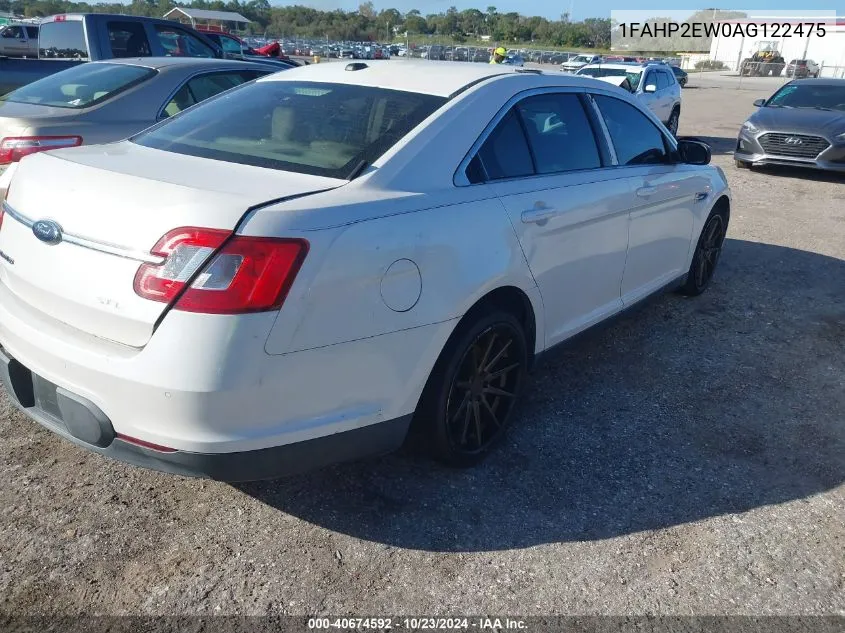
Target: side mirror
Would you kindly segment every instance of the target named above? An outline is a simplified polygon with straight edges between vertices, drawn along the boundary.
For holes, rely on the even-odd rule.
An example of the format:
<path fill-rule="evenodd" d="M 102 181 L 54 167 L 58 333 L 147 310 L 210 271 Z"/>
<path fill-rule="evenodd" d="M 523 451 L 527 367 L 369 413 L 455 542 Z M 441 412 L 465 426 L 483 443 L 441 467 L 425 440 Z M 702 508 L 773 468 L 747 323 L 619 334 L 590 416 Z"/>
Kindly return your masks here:
<path fill-rule="evenodd" d="M 655 93 L 658 87 L 654 84 L 649 84 L 644 87 L 644 92 L 647 93 Z"/>
<path fill-rule="evenodd" d="M 699 165 L 708 165 L 711 161 L 711 149 L 709 145 L 700 141 L 685 139 L 678 139 L 678 155 L 681 161 L 686 164 Z"/>
<path fill-rule="evenodd" d="M 765 105 L 766 101 L 766 99 L 760 98 L 762 99 L 758 99 L 753 102 L 753 105 L 757 107 L 761 107 Z"/>

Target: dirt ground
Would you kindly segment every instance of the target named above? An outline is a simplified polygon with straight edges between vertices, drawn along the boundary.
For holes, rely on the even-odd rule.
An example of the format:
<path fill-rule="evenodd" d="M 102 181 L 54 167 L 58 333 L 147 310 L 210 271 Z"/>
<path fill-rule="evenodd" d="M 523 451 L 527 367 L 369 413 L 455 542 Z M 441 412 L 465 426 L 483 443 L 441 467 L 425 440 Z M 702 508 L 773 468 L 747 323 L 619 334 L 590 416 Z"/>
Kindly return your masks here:
<path fill-rule="evenodd" d="M 845 178 L 788 170 L 736 170 L 730 155 L 739 125 L 753 109 L 752 100 L 771 93 L 772 82 L 694 75 L 685 92 L 680 134 L 700 136 L 714 145 L 714 162 L 726 170 L 735 196 L 728 239 L 713 287 L 697 300 L 668 295 L 549 358 L 534 377 L 516 426 L 501 450 L 476 470 L 453 471 L 401 454 L 280 481 L 234 486 L 155 473 L 113 462 L 71 446 L 25 418 L 0 396 L 0 613 L 11 614 L 583 614 L 845 614 L 845 210 Z"/>

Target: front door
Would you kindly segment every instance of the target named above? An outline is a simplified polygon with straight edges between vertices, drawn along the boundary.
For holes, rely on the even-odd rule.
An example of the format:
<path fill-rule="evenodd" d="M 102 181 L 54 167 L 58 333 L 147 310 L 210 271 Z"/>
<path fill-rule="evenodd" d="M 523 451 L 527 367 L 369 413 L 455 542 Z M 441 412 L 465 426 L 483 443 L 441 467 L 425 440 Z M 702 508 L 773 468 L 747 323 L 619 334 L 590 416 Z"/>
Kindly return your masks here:
<path fill-rule="evenodd" d="M 647 116 L 632 105 L 609 95 L 597 95 L 593 98 L 607 126 L 621 171 L 630 178 L 634 192 L 630 221 L 627 259 L 621 289 L 623 304 L 632 303 L 685 273 L 688 267 L 696 205 L 703 203 L 710 191 L 708 180 L 700 174 L 700 169 L 672 162 L 670 155 L 671 144 L 660 129 Z"/>

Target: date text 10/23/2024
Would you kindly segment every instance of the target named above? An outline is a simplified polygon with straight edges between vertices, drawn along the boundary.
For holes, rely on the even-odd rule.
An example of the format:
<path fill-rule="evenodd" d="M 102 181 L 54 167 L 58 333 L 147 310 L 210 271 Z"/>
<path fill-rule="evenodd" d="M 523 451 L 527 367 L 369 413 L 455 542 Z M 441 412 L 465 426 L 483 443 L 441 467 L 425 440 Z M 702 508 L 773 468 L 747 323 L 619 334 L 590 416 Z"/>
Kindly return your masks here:
<path fill-rule="evenodd" d="M 474 629 L 492 631 L 517 630 L 526 630 L 526 624 L 524 620 L 508 618 L 482 617 L 444 618 L 428 617 L 384 618 L 375 617 L 369 618 L 309 618 L 307 625 L 308 630 L 371 630 L 375 631 L 398 630 L 470 630 Z"/>

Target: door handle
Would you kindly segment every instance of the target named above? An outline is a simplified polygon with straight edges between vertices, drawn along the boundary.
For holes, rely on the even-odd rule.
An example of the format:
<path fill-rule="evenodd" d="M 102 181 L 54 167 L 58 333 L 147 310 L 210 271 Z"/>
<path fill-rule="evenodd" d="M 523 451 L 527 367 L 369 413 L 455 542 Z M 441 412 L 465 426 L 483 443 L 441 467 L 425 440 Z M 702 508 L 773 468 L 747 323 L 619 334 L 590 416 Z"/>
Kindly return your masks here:
<path fill-rule="evenodd" d="M 703 191 L 701 192 L 697 192 L 695 195 L 695 202 L 700 202 L 704 200 L 708 197 L 709 193 L 707 191 Z"/>
<path fill-rule="evenodd" d="M 652 195 L 657 192 L 658 188 L 654 186 L 647 186 L 636 189 L 636 195 L 640 197 L 648 197 Z"/>
<path fill-rule="evenodd" d="M 545 203 L 538 202 L 533 209 L 523 211 L 521 215 L 521 221 L 524 223 L 540 223 L 546 221 L 559 213 L 556 209 L 546 206 Z"/>

